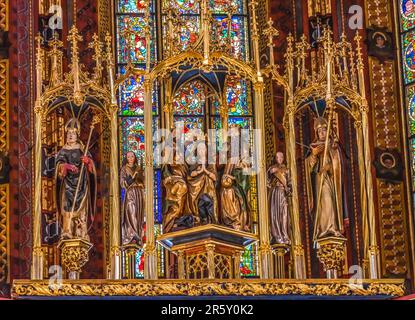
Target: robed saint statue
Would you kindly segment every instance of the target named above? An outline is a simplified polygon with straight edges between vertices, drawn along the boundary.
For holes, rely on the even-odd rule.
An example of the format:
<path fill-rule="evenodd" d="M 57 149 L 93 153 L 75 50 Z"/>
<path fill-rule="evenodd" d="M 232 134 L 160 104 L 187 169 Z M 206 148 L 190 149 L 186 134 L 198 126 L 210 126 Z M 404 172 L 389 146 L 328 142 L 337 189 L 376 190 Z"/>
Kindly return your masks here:
<path fill-rule="evenodd" d="M 307 192 L 310 211 L 314 214 L 314 227 L 313 240 L 316 241 L 331 237 L 339 237 L 343 238 L 343 217 L 342 194 L 342 164 L 338 141 L 334 139 L 332 134 L 328 133 L 328 125 L 326 119 L 320 117 L 315 120 L 314 127 L 316 139 L 310 146 L 310 152 L 305 161 L 306 171 Z"/>
<path fill-rule="evenodd" d="M 135 153 L 130 151 L 126 155 L 125 163 L 121 169 L 120 176 L 120 185 L 124 192 L 124 195 L 122 203 L 121 215 L 122 243 L 123 245 L 134 244 L 141 246 L 143 245 L 142 241 L 144 226 L 145 208 L 144 173 L 143 169 L 139 164 Z"/>
<path fill-rule="evenodd" d="M 89 152 L 85 152 L 85 148 L 83 144 L 80 140 L 80 123 L 78 119 L 72 118 L 65 127 L 66 135 L 66 143 L 58 153 L 56 157 L 56 201 L 59 217 L 62 224 L 62 228 L 61 239 L 81 239 L 89 241 L 88 228 L 89 222 L 95 213 L 96 201 L 96 172 L 94 163 Z"/>

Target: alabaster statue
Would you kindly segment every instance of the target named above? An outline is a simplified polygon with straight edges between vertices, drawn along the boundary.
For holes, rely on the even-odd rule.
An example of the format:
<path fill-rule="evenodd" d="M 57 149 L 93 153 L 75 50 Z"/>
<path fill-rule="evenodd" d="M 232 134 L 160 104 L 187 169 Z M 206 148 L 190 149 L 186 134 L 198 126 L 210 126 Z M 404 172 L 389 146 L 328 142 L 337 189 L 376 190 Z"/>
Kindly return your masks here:
<path fill-rule="evenodd" d="M 66 134 L 66 143 L 56 156 L 56 200 L 58 212 L 62 223 L 62 228 L 61 239 L 81 239 L 89 241 L 88 228 L 88 219 L 95 214 L 96 196 L 96 175 L 95 166 L 90 154 L 85 148 L 79 138 L 80 134 L 80 124 L 78 120 L 74 118 L 67 123 L 65 128 Z"/>
<path fill-rule="evenodd" d="M 142 247 L 143 226 L 144 224 L 145 209 L 144 174 L 143 170 L 139 164 L 136 156 L 134 152 L 128 152 L 126 155 L 126 159 L 125 163 L 121 169 L 120 176 L 120 181 L 121 187 L 124 191 L 124 196 L 122 204 L 121 219 L 122 241 L 123 245 L 126 245 L 134 243 Z"/>
<path fill-rule="evenodd" d="M 338 143 L 331 134 L 327 140 L 328 133 L 327 130 L 328 126 L 327 121 L 323 118 L 319 118 L 315 120 L 314 127 L 316 139 L 310 146 L 310 153 L 305 160 L 306 172 L 307 192 L 310 210 L 314 215 L 314 231 L 313 240 L 316 241 L 329 237 L 342 237 L 343 227 L 342 192 L 342 172 L 341 155 L 339 149 Z M 326 144 L 328 140 L 327 149 L 325 152 Z"/>
<path fill-rule="evenodd" d="M 267 170 L 267 179 L 269 191 L 268 195 L 269 199 L 269 204 L 271 228 L 271 234 L 273 243 L 291 245 L 290 223 L 289 198 L 292 192 L 292 186 L 289 171 L 284 162 L 284 154 L 281 152 L 277 152 L 276 157 L 276 163 Z"/>
<path fill-rule="evenodd" d="M 196 164 L 189 166 L 189 174 L 187 179 L 188 187 L 187 209 L 187 213 L 195 217 L 196 224 L 201 224 L 218 223 L 218 203 L 216 187 L 217 177 L 217 173 L 216 164 L 207 164 L 207 149 L 202 147 L 203 148 L 199 148 L 198 161 Z"/>
<path fill-rule="evenodd" d="M 230 227 L 236 230 L 246 231 L 250 232 L 250 226 L 249 215 L 250 217 L 249 203 L 247 199 L 247 194 L 244 189 L 244 183 L 247 176 L 243 174 L 244 164 L 240 161 L 233 161 L 228 158 L 228 162 L 225 166 L 221 181 L 221 191 L 220 189 L 222 216 L 221 215 L 222 224 L 228 227 Z"/>
<path fill-rule="evenodd" d="M 166 190 L 166 210 L 163 217 L 163 229 L 165 234 L 173 230 L 176 225 L 177 220 L 184 216 L 186 203 L 186 196 L 188 192 L 187 182 L 186 182 L 188 171 L 188 167 L 183 157 L 174 152 L 173 159 L 173 163 L 165 166 L 163 183 Z"/>

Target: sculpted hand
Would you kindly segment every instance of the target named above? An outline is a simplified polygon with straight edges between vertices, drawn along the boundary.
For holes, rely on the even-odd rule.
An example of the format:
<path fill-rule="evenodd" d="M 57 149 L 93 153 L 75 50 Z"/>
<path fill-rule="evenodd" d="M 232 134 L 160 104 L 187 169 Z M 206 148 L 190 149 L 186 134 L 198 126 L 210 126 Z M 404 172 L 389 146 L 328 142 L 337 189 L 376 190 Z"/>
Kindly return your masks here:
<path fill-rule="evenodd" d="M 87 168 L 89 172 L 92 172 L 93 170 L 93 163 L 92 159 L 87 156 L 81 156 L 81 160 Z"/>
<path fill-rule="evenodd" d="M 313 147 L 311 147 L 312 151 L 312 154 L 316 156 L 323 152 L 325 147 L 323 144 L 320 144 L 320 145 Z"/>
<path fill-rule="evenodd" d="M 88 165 L 92 160 L 87 156 L 81 156 L 81 161 L 86 165 Z"/>
<path fill-rule="evenodd" d="M 68 172 L 70 172 L 76 174 L 80 171 L 79 170 L 76 166 L 71 164 L 66 163 L 62 165 L 61 177 L 62 176 L 66 176 Z"/>

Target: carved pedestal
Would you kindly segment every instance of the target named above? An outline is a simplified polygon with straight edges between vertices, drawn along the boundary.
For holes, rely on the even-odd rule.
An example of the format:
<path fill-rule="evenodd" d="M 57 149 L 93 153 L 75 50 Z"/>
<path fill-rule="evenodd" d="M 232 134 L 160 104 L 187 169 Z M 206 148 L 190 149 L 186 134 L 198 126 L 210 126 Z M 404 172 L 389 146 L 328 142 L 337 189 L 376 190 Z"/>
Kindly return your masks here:
<path fill-rule="evenodd" d="M 137 253 L 140 248 L 138 245 L 134 244 L 128 244 L 130 245 L 125 245 L 123 249 L 125 254 L 126 276 L 129 279 L 135 279 L 136 277 L 136 261 Z"/>
<path fill-rule="evenodd" d="M 347 240 L 344 238 L 330 237 L 317 241 L 317 255 L 324 268 L 328 279 L 336 279 L 338 276 L 338 272 L 342 271 L 342 267 L 345 259 L 345 244 Z"/>
<path fill-rule="evenodd" d="M 59 244 L 59 248 L 61 252 L 61 262 L 64 269 L 67 273 L 67 278 L 73 280 L 79 279 L 82 268 L 89 260 L 89 251 L 93 245 L 86 240 L 78 239 L 69 239 L 67 240 L 62 240 Z"/>
<path fill-rule="evenodd" d="M 275 269 L 274 267 L 275 273 L 275 278 L 278 279 L 282 279 L 286 278 L 285 275 L 285 255 L 289 250 L 290 246 L 285 244 L 275 244 L 271 246 L 275 257 Z"/>
<path fill-rule="evenodd" d="M 207 225 L 170 233 L 158 237 L 157 241 L 163 246 L 178 256 L 178 275 L 179 279 L 235 279 L 240 278 L 240 267 L 241 255 L 247 246 L 258 240 L 257 236 L 254 234 L 238 231 L 218 225 Z"/>

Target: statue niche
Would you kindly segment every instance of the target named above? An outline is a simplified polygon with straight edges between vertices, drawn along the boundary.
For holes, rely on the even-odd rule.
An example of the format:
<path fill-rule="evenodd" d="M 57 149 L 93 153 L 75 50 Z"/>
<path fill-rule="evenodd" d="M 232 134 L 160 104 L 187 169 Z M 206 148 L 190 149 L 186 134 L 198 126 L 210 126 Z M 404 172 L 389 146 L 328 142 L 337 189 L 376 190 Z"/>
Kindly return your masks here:
<path fill-rule="evenodd" d="M 85 153 L 85 147 L 79 139 L 80 131 L 80 124 L 78 120 L 74 118 L 69 120 L 65 128 L 66 134 L 66 143 L 58 153 L 56 157 L 56 198 L 58 211 L 63 227 L 61 237 L 62 240 L 71 239 L 82 239 L 89 242 L 88 227 L 88 217 L 94 215 L 96 204 L 96 174 L 95 165 L 88 150 Z"/>

